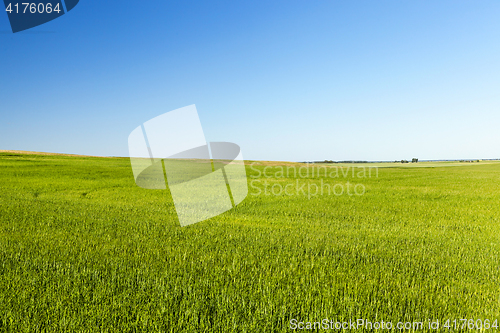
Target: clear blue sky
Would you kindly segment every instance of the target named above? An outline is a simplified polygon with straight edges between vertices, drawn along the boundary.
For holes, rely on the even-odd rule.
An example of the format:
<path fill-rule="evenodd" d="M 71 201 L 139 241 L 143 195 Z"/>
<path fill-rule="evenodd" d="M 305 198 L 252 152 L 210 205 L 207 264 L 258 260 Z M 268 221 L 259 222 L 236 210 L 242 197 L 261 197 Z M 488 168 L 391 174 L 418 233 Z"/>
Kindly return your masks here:
<path fill-rule="evenodd" d="M 0 149 L 29 150 L 96 155 L 128 156 L 127 139 L 130 132 L 140 124 L 162 113 L 196 103 L 207 141 L 230 141 L 240 145 L 245 159 L 278 160 L 391 160 L 416 157 L 423 159 L 500 158 L 500 0 L 469 1 L 401 0 L 393 1 L 305 1 L 96 1 L 82 0 L 75 9 L 58 19 L 25 32 L 11 34 L 6 13 L 0 13 Z"/>

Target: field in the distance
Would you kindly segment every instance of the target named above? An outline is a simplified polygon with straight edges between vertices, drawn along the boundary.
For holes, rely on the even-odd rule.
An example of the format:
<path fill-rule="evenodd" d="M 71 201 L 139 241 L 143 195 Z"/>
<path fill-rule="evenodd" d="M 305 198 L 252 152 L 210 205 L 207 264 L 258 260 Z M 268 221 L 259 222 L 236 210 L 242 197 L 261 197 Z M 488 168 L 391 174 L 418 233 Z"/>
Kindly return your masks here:
<path fill-rule="evenodd" d="M 361 318 L 373 321 L 405 322 L 454 319 L 488 319 L 492 322 L 500 317 L 500 163 L 491 161 L 451 166 L 445 162 L 416 168 L 394 163 L 391 167 L 379 168 L 377 177 L 358 178 L 357 174 L 340 172 L 339 178 L 318 176 L 302 178 L 292 174 L 277 176 L 281 163 L 262 163 L 247 167 L 251 193 L 238 207 L 215 218 L 186 227 L 180 228 L 168 190 L 146 190 L 135 186 L 129 159 L 31 154 L 4 151 L 0 156 L 0 331 L 23 332 L 49 331 L 174 332 L 290 332 L 290 319 L 314 322 L 327 318 L 338 322 Z M 308 195 L 294 189 L 298 180 L 300 184 L 363 184 L 364 195 Z M 264 185 L 277 190 L 288 186 L 292 195 L 264 193 Z"/>

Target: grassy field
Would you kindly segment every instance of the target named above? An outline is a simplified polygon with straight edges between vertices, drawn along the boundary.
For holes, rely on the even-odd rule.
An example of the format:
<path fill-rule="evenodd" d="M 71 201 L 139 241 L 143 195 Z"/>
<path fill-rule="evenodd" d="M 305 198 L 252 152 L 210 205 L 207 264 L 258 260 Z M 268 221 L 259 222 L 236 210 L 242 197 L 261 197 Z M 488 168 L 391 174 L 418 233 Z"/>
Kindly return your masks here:
<path fill-rule="evenodd" d="M 210 220 L 180 228 L 168 190 L 146 190 L 135 186 L 129 159 L 0 153 L 0 331 L 21 332 L 290 332 L 293 318 L 305 323 L 329 319 L 335 322 L 364 319 L 374 322 L 425 322 L 420 332 L 435 331 L 428 328 L 429 321 L 467 318 L 493 321 L 500 318 L 500 162 L 469 163 L 459 166 L 435 163 L 417 168 L 395 164 L 389 168 L 380 168 L 377 175 L 359 177 L 360 169 L 336 168 L 328 170 L 328 175 L 281 173 L 281 164 L 298 170 L 301 165 L 262 162 L 246 167 L 250 185 L 248 197 L 236 208 Z M 325 184 L 336 186 L 337 193 L 310 194 Z M 356 185 L 358 194 L 347 193 L 347 187 Z M 358 332 L 374 331 L 359 327 Z M 287 194 L 282 191 L 289 185 Z"/>

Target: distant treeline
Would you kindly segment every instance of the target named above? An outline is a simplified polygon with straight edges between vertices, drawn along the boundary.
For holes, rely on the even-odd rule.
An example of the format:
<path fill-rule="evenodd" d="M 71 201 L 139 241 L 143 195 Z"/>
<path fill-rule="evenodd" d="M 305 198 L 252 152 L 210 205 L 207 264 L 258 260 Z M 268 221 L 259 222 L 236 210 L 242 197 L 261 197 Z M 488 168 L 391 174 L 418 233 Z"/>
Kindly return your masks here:
<path fill-rule="evenodd" d="M 385 161 L 355 161 L 351 160 L 347 161 L 339 161 L 327 160 L 321 161 L 303 162 L 299 162 L 302 163 L 319 163 L 323 164 L 328 163 L 343 163 L 341 164 L 354 163 L 417 163 L 421 161 L 417 158 L 412 158 L 411 162 L 407 160 Z M 487 161 L 500 160 L 500 159 L 476 159 L 462 160 L 458 159 L 456 160 L 424 160 L 421 162 L 474 162 Z"/>
<path fill-rule="evenodd" d="M 340 161 L 324 160 L 325 161 L 321 161 L 305 162 L 302 163 L 373 163 L 375 162 L 361 161 Z"/>

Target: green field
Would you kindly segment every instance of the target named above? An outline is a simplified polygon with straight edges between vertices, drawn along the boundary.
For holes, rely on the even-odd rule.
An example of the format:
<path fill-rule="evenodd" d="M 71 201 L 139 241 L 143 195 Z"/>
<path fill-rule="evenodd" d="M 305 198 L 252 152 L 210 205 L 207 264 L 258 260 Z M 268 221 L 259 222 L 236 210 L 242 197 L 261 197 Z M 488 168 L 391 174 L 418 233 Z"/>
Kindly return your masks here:
<path fill-rule="evenodd" d="M 345 165 L 337 170 L 339 177 L 279 175 L 280 165 L 300 167 L 291 163 L 262 163 L 247 167 L 250 187 L 248 197 L 236 208 L 210 220 L 181 228 L 168 190 L 147 190 L 135 186 L 129 159 L 0 153 L 0 332 L 291 332 L 290 321 L 317 322 L 327 318 L 339 322 L 362 318 L 374 322 L 425 322 L 423 332 L 428 332 L 428 320 L 488 319 L 492 323 L 500 317 L 500 162 L 465 163 L 458 166 L 442 163 L 420 164 L 418 168 L 394 164 L 378 170 L 378 176 L 360 177 Z M 363 194 L 311 194 L 295 190 L 297 182 L 306 186 L 358 184 L 363 186 Z M 265 185 L 271 190 L 275 193 L 289 185 L 290 195 L 265 192 Z M 359 328 L 360 333 L 374 330 Z"/>

